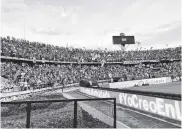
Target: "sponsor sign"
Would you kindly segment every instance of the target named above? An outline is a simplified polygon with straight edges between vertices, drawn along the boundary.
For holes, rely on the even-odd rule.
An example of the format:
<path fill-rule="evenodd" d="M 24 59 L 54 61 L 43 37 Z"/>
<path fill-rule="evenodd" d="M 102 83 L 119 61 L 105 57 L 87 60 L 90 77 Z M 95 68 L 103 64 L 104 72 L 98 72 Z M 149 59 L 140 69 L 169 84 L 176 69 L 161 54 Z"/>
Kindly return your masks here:
<path fill-rule="evenodd" d="M 1 102 L 7 102 L 11 101 L 24 99 L 30 97 L 30 94 L 19 94 L 21 95 L 16 95 L 7 97 L 1 98 Z"/>
<path fill-rule="evenodd" d="M 137 82 L 135 79 L 134 81 L 130 81 L 118 82 L 110 83 L 109 86 L 111 88 L 116 88 L 120 89 L 132 87 L 136 84 L 137 84 Z"/>
<path fill-rule="evenodd" d="M 109 86 L 111 88 L 116 88 L 120 89 L 132 87 L 135 85 L 142 86 L 142 84 L 147 84 L 151 85 L 154 84 L 158 84 L 172 82 L 171 78 L 169 77 L 164 77 L 160 78 L 156 78 L 146 79 L 140 80 L 126 81 L 122 82 L 110 83 Z"/>
<path fill-rule="evenodd" d="M 99 83 L 99 86 L 102 87 L 109 88 L 109 83 L 107 82 L 102 82 L 104 83 Z"/>
<path fill-rule="evenodd" d="M 99 88 L 100 87 L 110 88 L 109 87 L 109 82 L 106 80 L 101 80 L 103 81 L 98 81 Z"/>
<path fill-rule="evenodd" d="M 48 88 L 45 88 L 33 90 L 21 91 L 17 92 L 5 93 L 1 93 L 1 99 L 0 97 L 1 102 L 4 102 L 17 100 L 24 99 L 30 97 L 31 94 L 34 93 L 47 90 L 49 93 L 50 91 L 48 90 L 55 89 L 51 87 Z M 68 87 L 64 88 L 64 92 L 66 92 L 76 90 L 79 88 L 77 87 L 70 87 L 73 86 L 78 86 L 78 83 L 74 83 L 76 84 L 67 85 L 67 86 Z M 58 87 L 56 88 L 60 89 L 63 87 Z"/>
<path fill-rule="evenodd" d="M 132 61 L 123 61 L 123 64 L 138 64 L 146 62 L 160 62 L 157 60 L 134 60 Z"/>
<path fill-rule="evenodd" d="M 104 90 L 97 90 L 89 88 L 80 87 L 80 91 L 89 95 L 101 98 L 110 98 L 110 93 L 108 91 Z"/>
<path fill-rule="evenodd" d="M 81 92 L 97 97 L 101 98 L 108 97 L 116 98 L 116 103 L 119 104 L 129 107 L 130 107 L 147 112 L 155 114 L 162 116 L 180 121 L 182 120 L 181 111 L 181 101 L 167 99 L 141 95 L 126 93 L 117 92 L 102 90 L 97 89 L 85 88 L 81 87 L 80 90 Z"/>
<path fill-rule="evenodd" d="M 151 85 L 154 84 L 158 84 L 165 83 L 172 82 L 171 78 L 169 77 L 163 77 L 161 78 L 155 78 L 149 79 L 137 80 L 138 85 L 141 86 L 141 84 L 147 84 Z"/>
<path fill-rule="evenodd" d="M 161 116 L 168 117 L 172 119 L 180 120 L 181 122 L 181 101 L 172 100 L 160 98 L 146 96 L 133 94 L 123 93 L 119 93 L 119 95 L 118 100 L 120 104 L 130 107 L 155 114 L 157 114 Z"/>

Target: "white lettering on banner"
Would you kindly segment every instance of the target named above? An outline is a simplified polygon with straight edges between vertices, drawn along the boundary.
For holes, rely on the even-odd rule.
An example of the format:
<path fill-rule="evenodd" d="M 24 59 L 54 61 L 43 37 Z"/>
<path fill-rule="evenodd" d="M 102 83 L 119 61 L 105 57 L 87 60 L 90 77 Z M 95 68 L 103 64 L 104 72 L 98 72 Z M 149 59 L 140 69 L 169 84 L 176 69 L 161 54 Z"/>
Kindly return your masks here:
<path fill-rule="evenodd" d="M 148 103 L 146 100 L 143 100 L 143 107 L 147 112 L 149 110 Z"/>
<path fill-rule="evenodd" d="M 172 82 L 171 78 L 169 77 L 163 77 L 159 78 L 155 78 L 149 79 L 138 80 L 128 81 L 120 82 L 110 83 L 109 86 L 111 88 L 116 88 L 120 89 L 132 87 L 135 85 L 142 86 L 142 84 L 147 84 L 151 85 L 154 84 L 158 84 Z"/>
<path fill-rule="evenodd" d="M 128 97 L 128 105 L 131 106 L 132 106 L 132 98 L 130 97 Z"/>
<path fill-rule="evenodd" d="M 149 108 L 150 106 L 151 110 L 152 113 L 156 113 L 157 111 L 157 107 L 154 101 L 152 101 L 149 103 Z"/>
<path fill-rule="evenodd" d="M 5 98 L 1 98 L 1 102 L 11 101 L 16 100 L 24 99 L 30 96 L 26 94 L 23 95 L 19 95 L 6 97 Z"/>
<path fill-rule="evenodd" d="M 127 93 L 125 96 L 125 94 L 123 95 L 125 104 L 126 104 L 127 100 L 126 102 Z"/>
<path fill-rule="evenodd" d="M 182 120 L 181 109 L 178 101 L 175 101 L 175 106 L 177 118 L 180 120 Z"/>
<path fill-rule="evenodd" d="M 119 82 L 109 83 L 109 87 L 112 88 L 119 88 L 120 89 L 132 87 L 136 84 L 139 83 L 135 80 L 131 81 L 129 81 Z"/>
<path fill-rule="evenodd" d="M 94 96 L 101 98 L 110 98 L 110 93 L 109 95 L 108 91 L 106 91 L 102 90 L 104 91 L 100 90 L 96 90 L 88 88 L 81 88 L 83 87 L 80 88 L 81 92 Z"/>
<path fill-rule="evenodd" d="M 165 115 L 165 114 L 162 109 L 164 109 L 164 105 L 163 104 L 164 100 L 159 98 L 156 98 L 157 109 L 159 114 L 161 115 Z"/>
<path fill-rule="evenodd" d="M 153 97 L 140 95 L 125 93 L 121 93 L 109 91 L 100 90 L 96 89 L 86 88 L 81 87 L 80 90 L 82 92 L 96 97 L 103 98 L 109 98 L 111 97 L 116 98 L 116 102 L 123 105 L 141 110 L 145 110 L 144 111 L 156 114 L 166 117 L 181 121 L 182 120 L 181 111 L 181 101 L 179 101 L 167 99 Z"/>
<path fill-rule="evenodd" d="M 142 101 L 143 100 L 139 99 L 139 106 L 140 110 L 142 108 L 141 105 Z"/>
<path fill-rule="evenodd" d="M 134 60 L 132 61 L 123 61 L 123 64 L 138 64 L 144 62 L 160 62 L 157 60 Z"/>
<path fill-rule="evenodd" d="M 137 98 L 137 96 L 135 95 L 132 96 L 134 102 L 133 103 L 134 107 L 137 108 L 138 106 L 137 102 L 136 104 Z M 135 101 L 135 100 L 136 100 L 136 101 Z"/>
<path fill-rule="evenodd" d="M 124 93 L 120 93 L 119 96 L 119 103 L 127 106 L 136 108 L 137 109 L 143 110 L 160 115 L 171 118 L 181 120 L 182 116 L 181 117 L 180 105 L 178 101 L 174 101 L 173 103 L 168 103 L 165 99 L 159 98 L 157 98 L 145 96 L 146 99 L 139 98 L 144 96 L 139 95 L 130 94 Z M 155 101 L 153 101 L 148 98 L 151 98 Z"/>
<path fill-rule="evenodd" d="M 169 118 L 170 114 L 170 110 L 171 112 L 172 119 L 173 118 L 175 118 L 175 114 L 174 107 L 172 105 L 168 104 L 166 104 L 166 114 Z"/>

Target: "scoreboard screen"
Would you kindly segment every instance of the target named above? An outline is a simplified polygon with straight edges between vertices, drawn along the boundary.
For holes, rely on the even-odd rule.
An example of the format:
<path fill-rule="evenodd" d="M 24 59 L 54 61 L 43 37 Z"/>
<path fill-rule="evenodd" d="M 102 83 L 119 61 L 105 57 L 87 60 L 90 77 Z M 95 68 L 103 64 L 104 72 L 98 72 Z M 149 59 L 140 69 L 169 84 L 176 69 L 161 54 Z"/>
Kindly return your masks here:
<path fill-rule="evenodd" d="M 135 44 L 135 41 L 134 36 L 113 36 L 113 44 Z"/>

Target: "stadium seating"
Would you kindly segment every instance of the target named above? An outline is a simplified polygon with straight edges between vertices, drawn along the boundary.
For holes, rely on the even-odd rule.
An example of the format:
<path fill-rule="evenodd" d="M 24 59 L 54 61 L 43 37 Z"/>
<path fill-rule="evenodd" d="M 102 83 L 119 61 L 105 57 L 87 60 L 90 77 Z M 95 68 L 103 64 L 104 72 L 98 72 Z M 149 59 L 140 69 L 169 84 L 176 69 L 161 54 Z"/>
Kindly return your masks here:
<path fill-rule="evenodd" d="M 40 60 L 44 59 L 45 60 L 64 61 L 79 62 L 77 61 L 90 62 L 99 62 L 103 60 L 107 62 L 120 62 L 126 60 L 138 60 L 136 59 L 145 60 L 151 60 L 172 59 L 181 59 L 181 47 L 162 49 L 160 49 L 152 50 L 152 48 L 149 50 L 129 51 L 122 53 L 124 52 L 118 51 L 110 51 L 104 50 L 106 51 L 98 50 L 91 50 L 81 49 L 69 47 L 62 47 L 54 46 L 36 42 L 31 42 L 27 40 L 17 39 L 13 37 L 11 39 L 8 35 L 7 37 L 1 37 L 1 55 L 4 56 L 9 56 L 14 57 L 31 59 L 35 58 Z"/>
<path fill-rule="evenodd" d="M 20 82 L 26 82 L 26 86 L 27 85 L 34 88 L 52 87 L 56 85 L 62 85 L 66 86 L 68 84 L 79 83 L 79 81 L 87 76 L 98 79 L 95 82 L 98 80 L 108 80 L 112 78 L 113 81 L 122 81 L 142 79 L 151 78 L 171 76 L 177 77 L 175 76 L 181 77 L 181 47 L 154 50 L 138 51 L 127 51 L 122 53 L 119 51 L 113 51 L 91 50 L 73 48 L 69 48 L 54 46 L 36 42 L 31 42 L 26 40 L 18 39 L 7 37 L 2 37 L 1 40 L 1 63 L 1 76 L 7 80 L 13 85 L 20 86 Z M 103 60 L 107 61 L 102 64 Z M 109 77 L 111 73 L 112 77 Z M 41 60 L 39 62 L 36 60 Z"/>

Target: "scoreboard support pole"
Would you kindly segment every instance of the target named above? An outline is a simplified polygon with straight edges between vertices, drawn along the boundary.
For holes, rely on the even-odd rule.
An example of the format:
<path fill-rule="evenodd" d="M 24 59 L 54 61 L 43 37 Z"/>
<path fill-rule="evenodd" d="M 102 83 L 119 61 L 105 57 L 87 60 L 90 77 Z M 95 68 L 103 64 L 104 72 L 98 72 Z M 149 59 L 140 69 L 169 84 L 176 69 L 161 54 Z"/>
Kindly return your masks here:
<path fill-rule="evenodd" d="M 122 51 L 125 51 L 125 44 L 121 44 L 121 46 L 120 46 Z M 125 33 L 120 33 L 120 36 L 125 36 Z"/>

